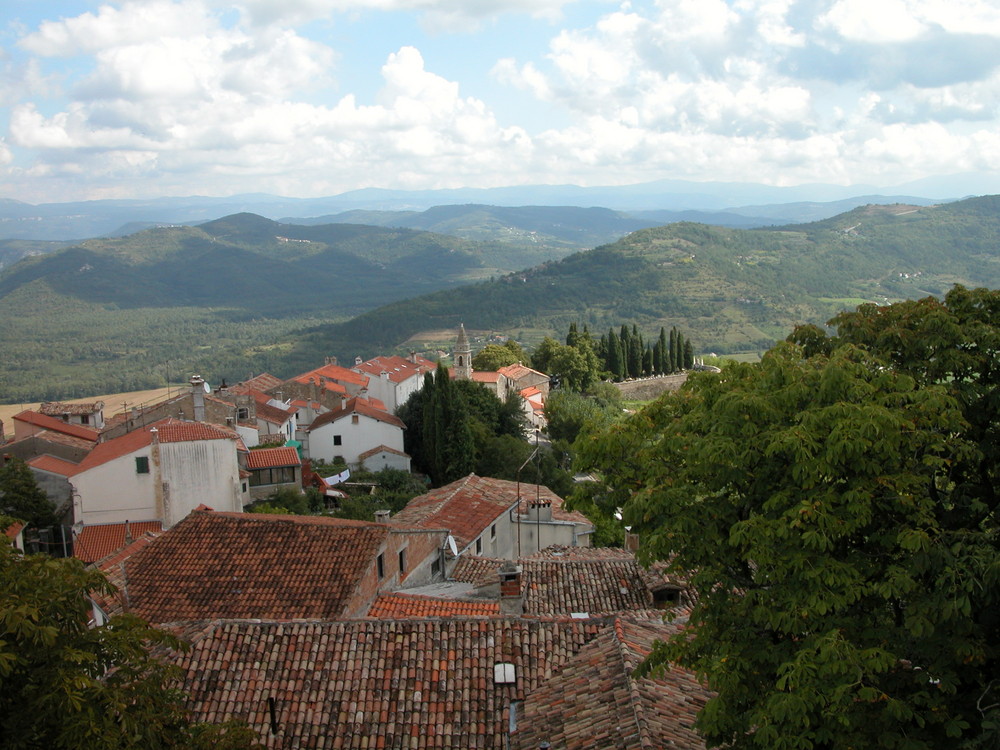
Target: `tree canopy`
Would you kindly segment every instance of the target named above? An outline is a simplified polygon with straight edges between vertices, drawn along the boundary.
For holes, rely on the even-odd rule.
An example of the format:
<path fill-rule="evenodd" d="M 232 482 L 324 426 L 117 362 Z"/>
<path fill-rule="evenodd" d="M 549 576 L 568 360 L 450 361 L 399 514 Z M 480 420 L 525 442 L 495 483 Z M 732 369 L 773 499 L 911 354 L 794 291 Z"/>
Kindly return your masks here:
<path fill-rule="evenodd" d="M 996 482 L 1000 293 L 957 288 L 944 299 L 864 308 L 836 317 L 837 336 L 802 328 L 755 364 L 734 364 L 719 374 L 693 374 L 679 393 L 665 396 L 625 422 L 584 442 L 581 459 L 605 478 L 603 496 L 623 506 L 624 522 L 640 534 L 642 557 L 670 561 L 671 568 L 688 576 L 697 598 L 684 633 L 656 650 L 647 669 L 675 661 L 700 673 L 717 693 L 700 715 L 698 727 L 709 742 L 729 747 L 791 749 L 993 747 L 1000 739 L 1000 585 Z"/>
<path fill-rule="evenodd" d="M 39 487 L 30 469 L 22 459 L 10 456 L 0 468 L 0 512 L 21 520 L 38 528 L 49 527 L 57 522 L 53 507 L 46 495 Z"/>
<path fill-rule="evenodd" d="M 20 556 L 5 540 L 0 540 L 0 733 L 5 748 L 41 750 L 91 748 L 98 750 L 153 748 L 258 748 L 255 733 L 244 725 L 192 725 L 185 709 L 183 693 L 176 687 L 177 671 L 150 654 L 152 648 L 182 648 L 181 641 L 131 615 L 114 616 L 105 626 L 89 627 L 88 591 L 110 595 L 114 589 L 100 572 L 85 569 L 78 559 L 56 560 L 43 555 Z"/>

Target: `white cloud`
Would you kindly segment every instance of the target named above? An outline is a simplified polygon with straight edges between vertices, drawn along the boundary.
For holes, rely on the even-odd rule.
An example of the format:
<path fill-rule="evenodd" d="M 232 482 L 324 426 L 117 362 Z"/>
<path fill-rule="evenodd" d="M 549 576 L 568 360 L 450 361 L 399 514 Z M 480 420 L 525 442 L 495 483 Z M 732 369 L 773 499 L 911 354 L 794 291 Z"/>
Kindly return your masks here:
<path fill-rule="evenodd" d="M 244 0 L 239 5 L 245 10 L 248 21 L 256 25 L 285 24 L 297 24 L 337 14 L 355 15 L 367 11 L 388 13 L 399 12 L 413 12 L 421 15 L 428 26 L 438 29 L 460 30 L 474 28 L 482 21 L 508 14 L 522 14 L 537 18 L 558 18 L 563 7 L 577 0 Z M 229 2 L 219 1 L 220 5 L 229 6 Z"/>

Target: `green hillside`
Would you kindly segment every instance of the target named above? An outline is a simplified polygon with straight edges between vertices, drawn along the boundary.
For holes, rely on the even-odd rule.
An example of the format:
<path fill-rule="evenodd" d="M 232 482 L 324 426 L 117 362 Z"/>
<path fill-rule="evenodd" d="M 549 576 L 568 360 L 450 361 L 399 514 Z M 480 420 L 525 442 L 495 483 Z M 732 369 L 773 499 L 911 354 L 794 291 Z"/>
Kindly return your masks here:
<path fill-rule="evenodd" d="M 300 348 L 363 355 L 396 347 L 424 331 L 456 327 L 461 321 L 467 328 L 515 332 L 526 329 L 548 332 L 563 331 L 576 320 L 599 332 L 626 319 L 655 332 L 662 325 L 676 325 L 689 334 L 700 350 L 730 353 L 761 350 L 802 322 L 823 323 L 840 310 L 868 301 L 880 303 L 943 293 L 953 285 L 1000 287 L 1000 197 L 993 196 L 934 207 L 894 205 L 864 207 L 817 223 L 765 230 L 740 230 L 685 223 L 638 231 L 615 243 L 495 280 L 391 304 L 347 322 L 310 331 Z"/>
<path fill-rule="evenodd" d="M 447 343 L 437 332 L 465 327 L 511 333 L 532 343 L 547 333 L 562 335 L 574 320 L 599 333 L 628 320 L 651 334 L 664 326 L 682 329 L 700 352 L 756 352 L 785 336 L 800 322 L 823 323 L 839 311 L 865 301 L 884 302 L 943 293 L 953 285 L 1000 287 L 1000 197 L 992 196 L 932 207 L 896 205 L 863 207 L 822 222 L 773 229 L 743 230 L 684 223 L 636 231 L 618 241 L 514 273 L 499 248 L 415 230 L 343 225 L 301 226 L 277 223 L 251 215 L 236 215 L 196 227 L 159 228 L 121 239 L 96 240 L 17 263 L 0 275 L 0 399 L 11 402 L 159 386 L 172 374 L 198 372 L 215 382 L 266 370 L 285 376 L 312 367 L 328 354 L 350 362 L 354 357 Z"/>

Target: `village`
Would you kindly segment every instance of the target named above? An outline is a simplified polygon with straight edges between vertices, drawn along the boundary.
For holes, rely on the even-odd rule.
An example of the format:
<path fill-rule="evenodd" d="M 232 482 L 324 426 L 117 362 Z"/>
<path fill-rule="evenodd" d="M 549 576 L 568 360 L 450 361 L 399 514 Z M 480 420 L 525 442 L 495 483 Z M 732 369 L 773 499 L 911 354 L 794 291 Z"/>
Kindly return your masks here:
<path fill-rule="evenodd" d="M 105 418 L 103 403 L 50 403 L 17 414 L 2 449 L 4 460 L 24 461 L 72 534 L 49 543 L 104 574 L 117 588 L 113 594 L 94 592 L 89 603 L 94 628 L 125 612 L 182 635 L 192 645 L 188 653 L 168 652 L 163 657 L 180 667 L 193 718 L 207 722 L 244 721 L 267 747 L 506 748 L 662 747 L 704 748 L 693 721 L 710 694 L 682 668 L 637 678 L 633 673 L 657 642 L 675 633 L 692 601 L 684 582 L 636 561 L 637 537 L 627 533 L 625 548 L 594 548 L 592 522 L 544 485 L 469 475 L 415 497 L 399 512 L 378 511 L 368 520 L 253 512 L 253 505 L 281 491 L 316 492 L 334 506 L 352 472 L 412 469 L 402 440 L 406 426 L 395 414 L 438 364 L 413 353 L 409 357 L 382 356 L 344 366 L 329 357 L 315 369 L 284 380 L 265 373 L 213 388 L 197 375 L 175 396 Z M 470 340 L 461 326 L 451 357 L 450 378 L 476 381 L 500 398 L 520 394 L 526 432 L 543 433 L 550 376 L 518 363 L 489 373 L 473 370 Z M 23 524 L 7 529 L 16 546 L 25 547 Z"/>

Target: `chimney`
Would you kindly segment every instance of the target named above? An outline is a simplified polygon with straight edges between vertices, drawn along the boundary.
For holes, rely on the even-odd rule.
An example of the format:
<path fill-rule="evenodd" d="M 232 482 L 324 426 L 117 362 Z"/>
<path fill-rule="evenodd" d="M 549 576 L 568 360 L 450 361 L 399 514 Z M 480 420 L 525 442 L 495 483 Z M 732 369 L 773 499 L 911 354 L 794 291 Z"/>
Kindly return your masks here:
<path fill-rule="evenodd" d="M 360 356 L 356 356 L 354 361 L 355 367 L 360 366 L 363 362 L 362 358 Z"/>
<path fill-rule="evenodd" d="M 552 520 L 552 508 L 550 500 L 538 498 L 529 502 L 529 510 L 528 517 L 529 521 L 540 522 L 548 522 Z"/>
<path fill-rule="evenodd" d="M 194 414 L 194 421 L 201 422 L 205 422 L 205 403 L 204 399 L 205 391 L 205 381 L 198 375 L 193 375 L 190 380 L 192 394 Z"/>
<path fill-rule="evenodd" d="M 416 364 L 417 362 L 417 356 L 415 351 L 411 350 L 409 353 L 409 361 L 412 363 Z"/>
<path fill-rule="evenodd" d="M 521 587 L 521 568 L 512 561 L 506 561 L 499 571 L 500 585 L 500 614 L 504 616 L 515 616 L 520 617 L 524 612 L 523 599 Z"/>
<path fill-rule="evenodd" d="M 391 511 L 387 509 L 381 509 L 374 511 L 375 521 L 379 523 L 387 523 L 390 517 Z"/>
<path fill-rule="evenodd" d="M 626 527 L 626 530 L 624 542 L 624 548 L 633 553 L 637 553 L 639 546 L 639 535 L 631 532 L 631 527 Z"/>

